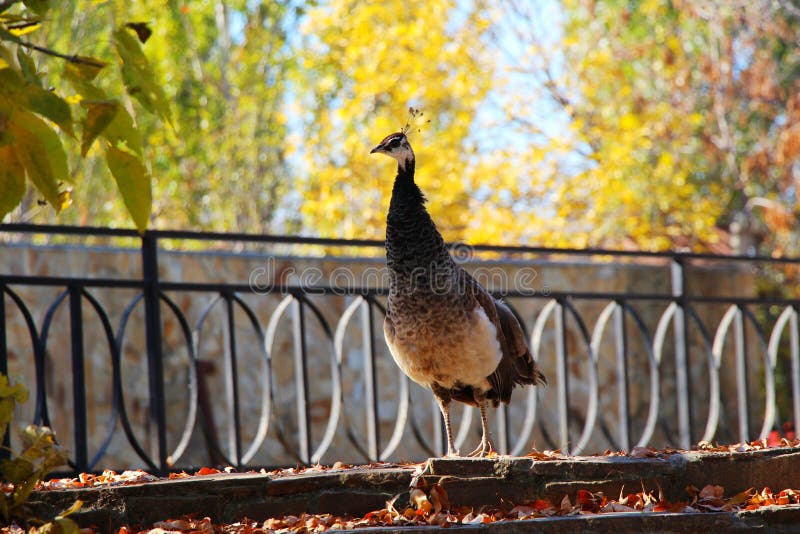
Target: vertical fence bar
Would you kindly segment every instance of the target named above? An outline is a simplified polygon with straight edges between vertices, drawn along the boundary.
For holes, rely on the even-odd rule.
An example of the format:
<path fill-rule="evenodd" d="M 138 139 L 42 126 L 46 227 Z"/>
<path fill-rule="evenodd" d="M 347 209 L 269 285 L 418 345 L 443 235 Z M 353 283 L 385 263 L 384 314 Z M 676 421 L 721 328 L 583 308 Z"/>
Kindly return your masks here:
<path fill-rule="evenodd" d="M 375 362 L 375 343 L 373 331 L 373 320 L 372 307 L 369 301 L 365 299 L 362 305 L 362 319 L 363 359 L 366 414 L 367 451 L 371 461 L 378 461 L 380 452 L 379 435 L 379 420 Z"/>
<path fill-rule="evenodd" d="M 497 410 L 497 414 L 496 414 L 498 434 L 495 442 L 498 448 L 498 454 L 508 454 L 509 447 L 508 426 L 508 410 L 505 404 L 501 403 Z"/>
<path fill-rule="evenodd" d="M 311 440 L 310 432 L 309 389 L 307 367 L 307 350 L 305 337 L 305 323 L 303 302 L 296 297 L 292 303 L 293 317 L 294 357 L 296 392 L 296 403 L 298 423 L 298 435 L 300 459 L 306 464 L 310 463 Z"/>
<path fill-rule="evenodd" d="M 671 274 L 672 296 L 676 298 L 678 305 L 673 318 L 676 377 L 676 394 L 678 417 L 679 446 L 688 450 L 691 446 L 691 429 L 690 394 L 689 389 L 690 385 L 688 365 L 688 346 L 687 329 L 688 323 L 685 308 L 687 303 L 686 296 L 685 266 L 682 258 L 673 258 L 671 262 Z"/>
<path fill-rule="evenodd" d="M 167 460 L 166 423 L 162 349 L 162 335 L 160 311 L 160 297 L 157 250 L 157 239 L 153 233 L 146 231 L 142 238 L 142 261 L 144 289 L 144 305 L 150 403 L 149 410 L 150 424 L 155 426 L 156 432 L 155 440 L 151 440 L 155 447 L 158 468 L 163 475 L 168 469 Z"/>
<path fill-rule="evenodd" d="M 746 345 L 744 322 L 743 312 L 741 308 L 737 306 L 734 324 L 736 371 L 737 397 L 739 432 L 739 440 L 743 443 L 747 443 L 750 441 L 749 434 L 749 417 L 747 376 Z"/>
<path fill-rule="evenodd" d="M 47 405 L 46 388 L 46 372 L 45 365 L 46 355 L 43 338 L 41 333 L 32 336 L 34 354 L 35 374 L 36 391 L 35 395 L 36 399 L 35 403 L 33 424 L 47 426 L 51 426 Z"/>
<path fill-rule="evenodd" d="M 7 339 L 6 321 L 5 300 L 5 285 L 0 283 L 0 372 L 4 375 L 8 376 L 8 362 Z"/>
<path fill-rule="evenodd" d="M 8 355 L 6 323 L 5 298 L 5 285 L 0 283 L 0 372 L 8 378 Z M 10 433 L 8 428 L 4 436 L 0 436 L 2 439 L 0 442 L 0 459 L 6 459 L 10 457 Z"/>
<path fill-rule="evenodd" d="M 75 466 L 77 471 L 84 472 L 88 469 L 87 423 L 86 402 L 86 391 L 84 361 L 84 346 L 82 320 L 82 299 L 80 286 L 69 285 L 69 298 L 71 347 L 73 410 L 75 457 Z"/>
<path fill-rule="evenodd" d="M 796 433 L 800 431 L 800 333 L 798 330 L 798 316 L 795 310 L 790 317 L 790 355 L 792 379 L 792 400 L 794 429 Z"/>
<path fill-rule="evenodd" d="M 568 395 L 568 369 L 566 345 L 567 345 L 566 332 L 566 307 L 559 300 L 557 307 L 555 318 L 556 365 L 556 371 L 558 383 L 557 392 L 558 406 L 558 431 L 559 447 L 564 454 L 569 454 L 569 418 Z"/>
<path fill-rule="evenodd" d="M 225 346 L 224 353 L 226 365 L 226 396 L 229 420 L 228 431 L 229 452 L 237 466 L 241 465 L 242 450 L 241 439 L 241 425 L 237 365 L 237 356 L 235 330 L 235 308 L 232 294 L 226 291 L 223 295 L 226 306 L 227 322 L 224 330 L 225 340 Z"/>
<path fill-rule="evenodd" d="M 625 311 L 622 303 L 618 302 L 614 312 L 614 328 L 616 343 L 616 370 L 618 386 L 618 408 L 619 428 L 620 446 L 622 450 L 630 450 L 630 421 L 629 398 L 628 392 L 629 388 L 629 381 L 627 359 L 627 335 L 625 321 Z"/>

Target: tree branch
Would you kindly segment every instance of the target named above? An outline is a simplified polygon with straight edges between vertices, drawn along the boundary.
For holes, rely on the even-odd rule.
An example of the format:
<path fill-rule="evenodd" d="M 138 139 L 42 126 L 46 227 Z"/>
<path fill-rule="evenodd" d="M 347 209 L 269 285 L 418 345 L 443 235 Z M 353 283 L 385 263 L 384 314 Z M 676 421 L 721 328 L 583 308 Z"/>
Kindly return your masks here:
<path fill-rule="evenodd" d="M 20 41 L 19 44 L 24 47 L 38 51 L 45 54 L 63 59 L 71 63 L 89 65 L 98 68 L 102 68 L 106 66 L 106 64 L 97 60 L 76 55 L 68 55 L 40 46 L 28 41 Z"/>

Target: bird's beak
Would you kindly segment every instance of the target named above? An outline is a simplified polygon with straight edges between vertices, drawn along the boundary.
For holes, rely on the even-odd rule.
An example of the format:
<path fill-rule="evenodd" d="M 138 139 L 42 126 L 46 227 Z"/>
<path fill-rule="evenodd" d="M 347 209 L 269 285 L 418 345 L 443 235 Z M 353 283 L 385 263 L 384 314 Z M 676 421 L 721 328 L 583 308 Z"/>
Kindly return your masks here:
<path fill-rule="evenodd" d="M 382 152 L 383 150 L 383 146 L 379 144 L 380 145 L 375 146 L 370 152 L 370 154 L 372 154 L 378 152 Z"/>

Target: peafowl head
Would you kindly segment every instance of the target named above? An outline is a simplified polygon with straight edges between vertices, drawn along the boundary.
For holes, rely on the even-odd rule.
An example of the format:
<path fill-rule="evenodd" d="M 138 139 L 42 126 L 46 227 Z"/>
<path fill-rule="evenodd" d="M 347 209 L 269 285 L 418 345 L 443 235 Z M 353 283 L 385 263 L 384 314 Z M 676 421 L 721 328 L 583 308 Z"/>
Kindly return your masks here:
<path fill-rule="evenodd" d="M 377 145 L 369 153 L 380 153 L 385 154 L 397 160 L 400 170 L 406 170 L 411 162 L 412 165 L 414 161 L 414 154 L 412 149 L 404 132 L 401 131 L 388 135 Z"/>

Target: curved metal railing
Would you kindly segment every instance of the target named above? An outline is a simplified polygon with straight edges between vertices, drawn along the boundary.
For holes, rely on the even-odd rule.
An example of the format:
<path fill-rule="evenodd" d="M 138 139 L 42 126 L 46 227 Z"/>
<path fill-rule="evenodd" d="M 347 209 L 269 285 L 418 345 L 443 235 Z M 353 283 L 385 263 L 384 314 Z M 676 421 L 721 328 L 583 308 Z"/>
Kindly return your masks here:
<path fill-rule="evenodd" d="M 30 343 L 30 359 L 18 364 L 33 370 L 33 423 L 52 426 L 54 409 L 49 389 L 60 378 L 52 376 L 56 349 L 69 354 L 71 405 L 70 437 L 60 437 L 70 451 L 70 467 L 76 471 L 99 470 L 121 460 L 159 472 L 203 462 L 248 465 L 333 462 L 344 456 L 354 460 L 379 461 L 443 453 L 442 432 L 432 398 L 389 364 L 381 333 L 385 296 L 384 287 L 305 286 L 274 284 L 259 288 L 258 299 L 272 299 L 268 314 L 253 304 L 251 284 L 160 281 L 157 244 L 164 239 L 222 239 L 332 246 L 375 247 L 379 242 L 152 231 L 142 238 L 142 278 L 124 279 L 0 274 L 0 372 L 9 373 L 8 323 L 13 316 L 22 322 Z M 702 296 L 686 294 L 686 262 L 712 259 L 733 262 L 793 262 L 768 258 L 723 258 L 707 255 L 558 250 L 516 247 L 474 247 L 489 252 L 658 258 L 671 267 L 671 292 L 662 294 L 506 291 L 507 302 L 525 326 L 532 353 L 548 376 L 550 386 L 515 394 L 514 404 L 492 416 L 496 443 L 501 453 L 524 454 L 534 446 L 554 448 L 573 454 L 667 443 L 687 448 L 696 441 L 721 439 L 721 429 L 738 442 L 765 438 L 787 421 L 800 428 L 800 336 L 797 300 L 743 296 Z M 127 365 L 130 330 L 139 322 L 145 322 L 144 374 L 147 378 L 146 416 L 132 417 Z M 107 350 L 111 384 L 88 384 L 85 333 L 98 328 Z M 130 231 L 3 225 L 2 232 L 55 233 L 135 237 Z M 103 432 L 88 435 L 95 388 L 111 388 Z M 456 446 L 468 448 L 477 431 L 472 412 L 464 409 L 456 427 Z M 26 290 L 51 287 L 58 293 L 46 306 L 33 309 L 25 298 Z M 121 289 L 132 295 L 121 311 L 109 309 L 98 293 Z M 180 349 L 165 357 L 165 317 L 176 323 Z M 222 393 L 209 387 L 204 361 L 221 363 Z M 51 346 L 55 324 L 68 324 L 69 347 Z M 243 328 L 257 340 L 258 349 L 242 355 Z M 166 397 L 177 390 L 183 400 L 178 419 Z M 184 301 L 204 299 L 193 321 Z M 256 391 L 242 389 L 243 377 L 258 386 Z M 244 407 L 245 396 L 255 394 L 256 401 Z M 289 404 L 278 397 L 283 390 L 289 390 Z M 716 306 L 716 315 L 697 311 Z M 69 320 L 59 323 L 63 307 Z M 707 387 L 697 379 L 707 375 Z"/>

